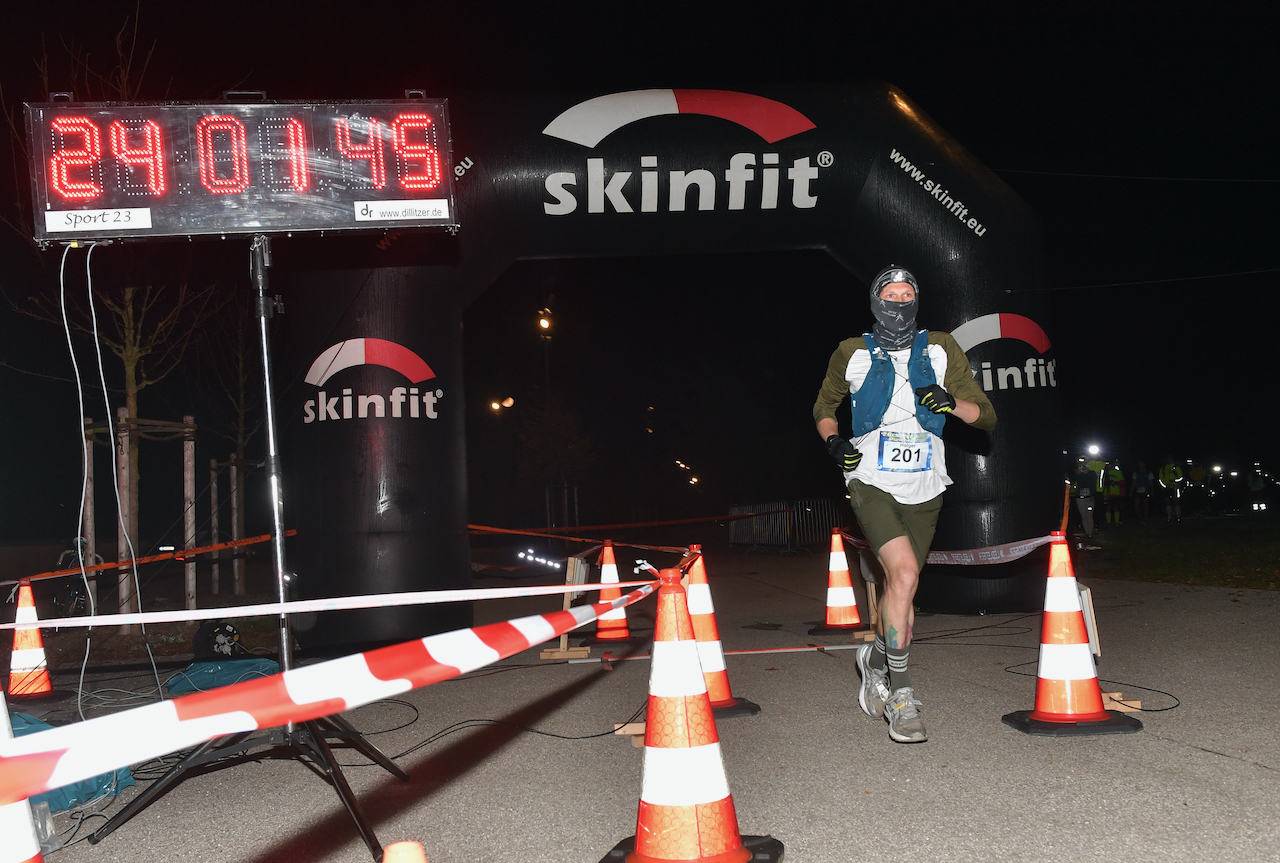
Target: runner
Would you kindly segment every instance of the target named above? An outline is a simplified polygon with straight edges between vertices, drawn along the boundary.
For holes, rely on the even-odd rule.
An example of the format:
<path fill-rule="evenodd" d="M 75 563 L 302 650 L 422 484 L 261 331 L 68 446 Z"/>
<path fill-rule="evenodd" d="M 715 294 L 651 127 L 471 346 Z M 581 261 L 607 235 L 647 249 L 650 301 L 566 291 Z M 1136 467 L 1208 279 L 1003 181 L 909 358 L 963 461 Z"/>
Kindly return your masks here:
<path fill-rule="evenodd" d="M 973 378 L 966 355 L 949 333 L 915 330 L 918 287 L 915 277 L 902 267 L 890 266 L 877 275 L 871 288 L 871 309 L 876 321 L 871 333 L 843 341 L 832 356 L 813 411 L 819 434 L 843 473 L 857 519 L 886 575 L 879 634 L 874 645 L 863 645 L 856 654 L 862 681 L 858 701 L 866 714 L 887 719 L 892 740 L 906 743 L 927 740 L 908 666 L 918 576 L 929 551 L 945 487 L 953 482 L 947 475 L 942 435 L 946 413 L 988 432 L 996 423 L 995 409 Z M 852 393 L 853 440 L 841 437 L 835 415 L 836 408 Z"/>

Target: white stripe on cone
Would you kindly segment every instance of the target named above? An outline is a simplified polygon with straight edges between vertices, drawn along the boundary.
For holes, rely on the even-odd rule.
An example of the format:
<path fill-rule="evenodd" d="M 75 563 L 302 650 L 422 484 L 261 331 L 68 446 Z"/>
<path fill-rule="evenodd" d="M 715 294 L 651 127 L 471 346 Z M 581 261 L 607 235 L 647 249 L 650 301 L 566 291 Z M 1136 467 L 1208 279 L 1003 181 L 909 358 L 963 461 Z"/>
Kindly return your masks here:
<path fill-rule="evenodd" d="M 830 555 L 829 571 L 849 571 L 849 567 L 845 551 L 832 551 Z"/>
<path fill-rule="evenodd" d="M 1076 579 L 1072 577 L 1052 577 L 1047 579 L 1044 611 L 1049 612 L 1078 612 L 1082 610 Z"/>
<path fill-rule="evenodd" d="M 690 584 L 686 589 L 689 612 L 691 616 L 713 614 L 714 610 L 709 584 Z"/>
<path fill-rule="evenodd" d="M 601 620 L 626 620 L 627 616 L 624 609 L 617 609 L 600 615 L 598 619 Z"/>
<path fill-rule="evenodd" d="M 24 624 L 33 624 L 38 622 L 38 617 L 34 606 L 23 605 L 17 608 L 14 622 L 19 625 Z"/>
<path fill-rule="evenodd" d="M 658 641 L 653 644 L 649 695 L 660 697 L 685 697 L 705 693 L 706 688 L 699 657 L 698 644 L 696 641 Z"/>
<path fill-rule="evenodd" d="M 856 605 L 855 595 L 851 586 L 845 587 L 829 587 L 827 590 L 827 601 L 826 603 L 828 607 L 847 607 Z"/>
<path fill-rule="evenodd" d="M 703 674 L 708 674 L 727 670 L 725 663 L 721 642 L 718 640 L 710 642 L 697 642 L 697 650 Z"/>
<path fill-rule="evenodd" d="M 28 648 L 13 650 L 11 656 L 11 668 L 14 673 L 36 670 L 46 665 L 46 655 L 44 649 L 40 648 Z"/>
<path fill-rule="evenodd" d="M 730 795 L 723 763 L 719 743 L 712 743 L 700 746 L 668 748 L 645 747 L 645 754 L 641 800 L 652 805 L 669 806 L 687 806 L 717 802 Z"/>
<path fill-rule="evenodd" d="M 0 863 L 23 863 L 36 857 L 40 851 L 39 841 L 36 835 L 28 799 L 6 805 L 0 808 Z"/>
<path fill-rule="evenodd" d="M 1088 643 L 1080 644 L 1041 644 L 1039 657 L 1038 678 L 1052 680 L 1086 680 L 1096 678 L 1096 672 Z"/>

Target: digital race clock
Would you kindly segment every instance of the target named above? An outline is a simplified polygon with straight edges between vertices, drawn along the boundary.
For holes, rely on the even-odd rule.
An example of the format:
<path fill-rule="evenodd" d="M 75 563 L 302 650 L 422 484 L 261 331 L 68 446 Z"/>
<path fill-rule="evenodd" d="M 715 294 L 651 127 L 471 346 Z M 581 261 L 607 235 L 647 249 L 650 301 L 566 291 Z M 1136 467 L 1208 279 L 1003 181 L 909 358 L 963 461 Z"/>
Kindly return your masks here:
<path fill-rule="evenodd" d="M 35 240 L 184 236 L 415 227 L 456 227 L 452 185 L 450 136 L 446 100 L 414 100 L 352 103 L 146 104 L 63 102 L 25 105 L 35 212 Z"/>

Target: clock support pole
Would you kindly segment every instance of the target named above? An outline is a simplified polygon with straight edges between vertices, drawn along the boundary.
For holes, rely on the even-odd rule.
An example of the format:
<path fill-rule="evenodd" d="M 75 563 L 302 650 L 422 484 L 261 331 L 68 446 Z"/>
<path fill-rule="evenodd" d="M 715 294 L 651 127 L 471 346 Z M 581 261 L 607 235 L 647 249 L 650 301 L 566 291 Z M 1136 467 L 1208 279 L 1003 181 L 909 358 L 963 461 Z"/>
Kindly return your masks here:
<path fill-rule="evenodd" d="M 330 738 L 344 748 L 354 748 L 404 782 L 410 776 L 338 714 L 312 721 L 270 729 L 264 734 L 242 733 L 207 742 L 186 754 L 180 762 L 132 800 L 124 808 L 87 838 L 95 845 L 193 772 L 203 773 L 270 756 L 303 759 L 333 787 L 350 814 L 375 861 L 381 861 L 384 853 L 371 825 L 332 752 Z M 260 339 L 265 403 L 266 460 L 272 515 L 272 561 L 279 602 L 285 603 L 290 577 L 285 568 L 283 505 L 268 321 L 281 308 L 277 299 L 268 295 L 270 256 L 269 238 L 265 235 L 254 235 L 251 247 L 252 288 Z M 292 641 L 288 615 L 282 612 L 278 620 L 279 663 L 282 673 L 292 668 Z M 266 745 L 273 748 L 265 753 L 250 755 L 250 750 Z"/>

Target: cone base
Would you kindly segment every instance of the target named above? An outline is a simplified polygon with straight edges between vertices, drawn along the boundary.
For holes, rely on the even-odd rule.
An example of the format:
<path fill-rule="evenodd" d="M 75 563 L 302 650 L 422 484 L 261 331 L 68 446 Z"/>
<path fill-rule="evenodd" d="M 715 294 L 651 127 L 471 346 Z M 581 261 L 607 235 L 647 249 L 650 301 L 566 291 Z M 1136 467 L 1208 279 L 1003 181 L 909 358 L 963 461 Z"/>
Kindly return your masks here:
<path fill-rule="evenodd" d="M 753 863 L 779 863 L 783 860 L 784 846 L 782 842 L 770 836 L 752 836 L 742 835 L 741 839 L 745 850 L 752 856 L 745 858 Z M 601 859 L 599 863 L 623 863 L 634 853 L 635 837 L 631 836 L 621 841 Z M 700 858 L 700 861 L 689 861 L 689 863 L 709 863 L 727 855 L 718 855 L 712 858 Z M 642 858 L 649 861 L 654 858 Z"/>
<path fill-rule="evenodd" d="M 645 635 L 637 635 L 633 633 L 620 638 L 615 636 L 603 637 L 598 634 L 585 635 L 579 642 L 579 646 L 598 645 L 642 645 L 652 641 L 652 633 Z"/>
<path fill-rule="evenodd" d="M 8 692 L 3 696 L 11 702 L 32 702 L 60 698 L 68 693 L 57 690 L 49 690 L 35 693 Z"/>
<path fill-rule="evenodd" d="M 1028 734 L 1055 737 L 1134 733 L 1143 729 L 1141 721 L 1131 716 L 1115 711 L 1106 711 L 1109 718 L 1095 721 L 1061 722 L 1048 722 L 1033 718 L 1030 711 L 1019 711 L 1002 716 L 1002 723 Z"/>
<path fill-rule="evenodd" d="M 719 704 L 712 702 L 712 711 L 716 720 L 745 716 L 758 715 L 761 711 L 761 707 L 757 704 L 746 699 L 738 697 Z"/>
<path fill-rule="evenodd" d="M 823 623 L 808 630 L 808 635 L 840 635 L 852 632 L 863 631 L 868 631 L 872 628 L 868 624 L 862 623 L 838 626 L 834 626 Z"/>

